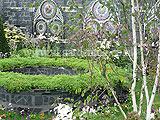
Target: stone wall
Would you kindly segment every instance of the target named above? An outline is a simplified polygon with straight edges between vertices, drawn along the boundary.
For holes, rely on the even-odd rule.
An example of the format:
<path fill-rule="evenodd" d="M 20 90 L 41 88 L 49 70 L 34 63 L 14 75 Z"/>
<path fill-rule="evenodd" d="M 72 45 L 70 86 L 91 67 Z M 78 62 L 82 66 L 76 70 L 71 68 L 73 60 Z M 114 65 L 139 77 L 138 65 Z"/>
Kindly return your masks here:
<path fill-rule="evenodd" d="M 30 7 L 30 3 L 37 2 L 38 2 L 42 3 L 40 2 L 44 0 L 0 0 L 0 14 L 4 14 L 4 16 L 5 20 L 10 21 L 8 22 L 12 25 L 15 25 L 19 27 L 21 27 L 21 29 L 23 29 L 32 33 L 34 32 L 33 25 L 34 15 L 37 8 L 34 5 L 31 9 Z M 68 1 L 67 3 L 68 0 L 54 0 L 57 5 L 60 6 L 69 6 L 67 5 Z M 68 21 L 67 14 L 65 11 L 62 11 L 63 17 L 64 17 L 64 21 Z M 77 3 L 83 4 L 83 0 L 76 0 Z M 26 4 L 25 8 L 24 5 L 24 4 Z"/>
<path fill-rule="evenodd" d="M 2 6 L 3 8 L 2 4 L 2 0 L 0 0 L 0 16 L 2 13 Z"/>
<path fill-rule="evenodd" d="M 54 103 L 58 103 L 58 98 L 65 99 L 63 98 L 72 97 L 70 96 L 74 97 L 74 96 L 66 92 L 61 90 L 57 91 L 53 91 L 39 90 L 33 89 L 35 90 L 28 91 L 24 91 L 12 93 L 7 92 L 6 90 L 1 87 L 0 88 L 0 105 L 7 108 L 6 109 L 7 111 L 11 109 L 16 112 L 20 112 L 20 109 L 24 109 L 29 108 L 30 113 L 43 113 L 41 112 L 49 113 L 50 109 L 52 109 L 51 105 Z M 12 108 L 10 107 L 10 103 L 12 104 Z"/>
<path fill-rule="evenodd" d="M 19 68 L 11 70 L 9 72 L 13 71 L 15 73 L 21 73 L 27 75 L 44 75 L 51 76 L 60 75 L 64 74 L 72 76 L 72 75 L 76 75 L 77 74 L 77 70 L 70 69 L 61 67 L 57 68 L 59 67 L 53 67 L 51 68 Z"/>

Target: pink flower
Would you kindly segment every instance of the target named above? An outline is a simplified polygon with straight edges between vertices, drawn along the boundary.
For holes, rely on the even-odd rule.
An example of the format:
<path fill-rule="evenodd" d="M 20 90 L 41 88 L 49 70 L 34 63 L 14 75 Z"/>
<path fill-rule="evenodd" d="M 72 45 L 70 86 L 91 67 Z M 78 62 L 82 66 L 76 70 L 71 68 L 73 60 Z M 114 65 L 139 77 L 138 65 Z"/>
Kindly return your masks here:
<path fill-rule="evenodd" d="M 154 113 L 154 110 L 153 107 L 151 112 Z"/>
<path fill-rule="evenodd" d="M 76 120 L 76 117 L 74 117 L 73 120 Z"/>
<path fill-rule="evenodd" d="M 1 117 L 6 117 L 6 114 L 4 114 L 0 116 Z"/>

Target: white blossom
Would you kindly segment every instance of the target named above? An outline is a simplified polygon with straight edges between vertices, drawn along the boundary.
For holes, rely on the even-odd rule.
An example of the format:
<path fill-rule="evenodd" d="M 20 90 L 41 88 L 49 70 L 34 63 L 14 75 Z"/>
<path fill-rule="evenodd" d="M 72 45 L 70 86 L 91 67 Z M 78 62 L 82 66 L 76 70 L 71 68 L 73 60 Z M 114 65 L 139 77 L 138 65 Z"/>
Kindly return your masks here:
<path fill-rule="evenodd" d="M 154 119 L 154 113 L 151 113 L 150 115 L 150 119 Z"/>
<path fill-rule="evenodd" d="M 57 115 L 55 119 L 56 120 L 62 119 L 65 120 L 72 120 L 73 112 L 72 111 L 72 107 L 71 109 L 68 105 L 64 104 L 61 104 L 60 102 L 59 106 L 55 107 L 54 110 L 55 111 L 57 111 Z"/>

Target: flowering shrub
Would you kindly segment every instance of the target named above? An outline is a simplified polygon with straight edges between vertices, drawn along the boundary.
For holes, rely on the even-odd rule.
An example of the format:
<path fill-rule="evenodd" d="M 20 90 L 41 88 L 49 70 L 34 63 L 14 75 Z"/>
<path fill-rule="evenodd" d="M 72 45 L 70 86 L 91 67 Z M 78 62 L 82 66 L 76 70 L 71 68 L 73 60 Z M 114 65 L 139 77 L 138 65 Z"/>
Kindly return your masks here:
<path fill-rule="evenodd" d="M 23 34 L 21 30 L 14 26 L 10 26 L 8 22 L 7 21 L 4 25 L 5 27 L 4 32 L 5 30 L 5 37 L 7 38 L 10 49 L 13 50 L 22 49 L 22 47 L 28 47 L 24 45 L 26 44 L 25 43 L 29 40 L 26 39 L 24 34 Z"/>
<path fill-rule="evenodd" d="M 155 119 L 160 120 L 160 104 L 153 104 L 152 107 L 151 113 L 152 111 L 151 115 L 151 118 Z"/>
<path fill-rule="evenodd" d="M 127 120 L 140 120 L 140 116 L 135 112 L 130 112 L 129 114 L 128 112 Z"/>
<path fill-rule="evenodd" d="M 56 120 L 61 120 L 59 119 L 66 120 L 72 120 L 73 112 L 71 107 L 65 104 L 61 104 L 60 102 L 59 106 L 55 107 L 54 110 L 57 115 L 55 119 Z"/>

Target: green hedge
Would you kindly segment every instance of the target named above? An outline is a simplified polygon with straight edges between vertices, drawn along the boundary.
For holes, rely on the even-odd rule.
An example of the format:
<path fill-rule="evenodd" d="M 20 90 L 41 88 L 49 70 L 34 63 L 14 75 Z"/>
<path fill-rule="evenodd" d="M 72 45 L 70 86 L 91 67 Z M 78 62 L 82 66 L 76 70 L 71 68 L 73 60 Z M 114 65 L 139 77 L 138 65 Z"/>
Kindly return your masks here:
<path fill-rule="evenodd" d="M 13 92 L 23 90 L 28 90 L 36 88 L 40 89 L 55 90 L 60 89 L 65 90 L 69 92 L 74 92 L 78 93 L 82 91 L 83 90 L 87 91 L 89 90 L 91 86 L 90 77 L 90 72 L 86 73 L 87 74 L 82 73 L 77 75 L 72 76 L 66 75 L 46 76 L 38 75 L 37 76 L 31 75 L 24 75 L 20 73 L 6 72 L 0 72 L 0 86 L 4 87 L 7 91 Z M 80 70 L 88 70 L 89 65 L 88 64 L 87 60 L 82 59 L 70 58 L 19 58 L 8 58 L 6 59 L 1 59 L 0 62 L 0 71 L 7 70 L 12 68 L 29 67 L 50 67 L 52 66 L 59 67 L 76 68 Z M 118 71 L 117 69 L 118 74 L 114 72 L 109 71 L 108 74 L 110 80 L 113 86 L 116 85 L 122 76 L 120 75 L 127 76 L 127 75 L 128 74 L 123 71 L 124 70 L 119 68 Z M 93 87 L 94 87 L 98 84 L 103 87 L 107 87 L 107 83 L 103 77 L 102 82 L 98 82 L 101 78 L 101 76 L 99 72 L 95 72 L 93 76 Z M 110 69 L 109 65 L 107 69 Z"/>

